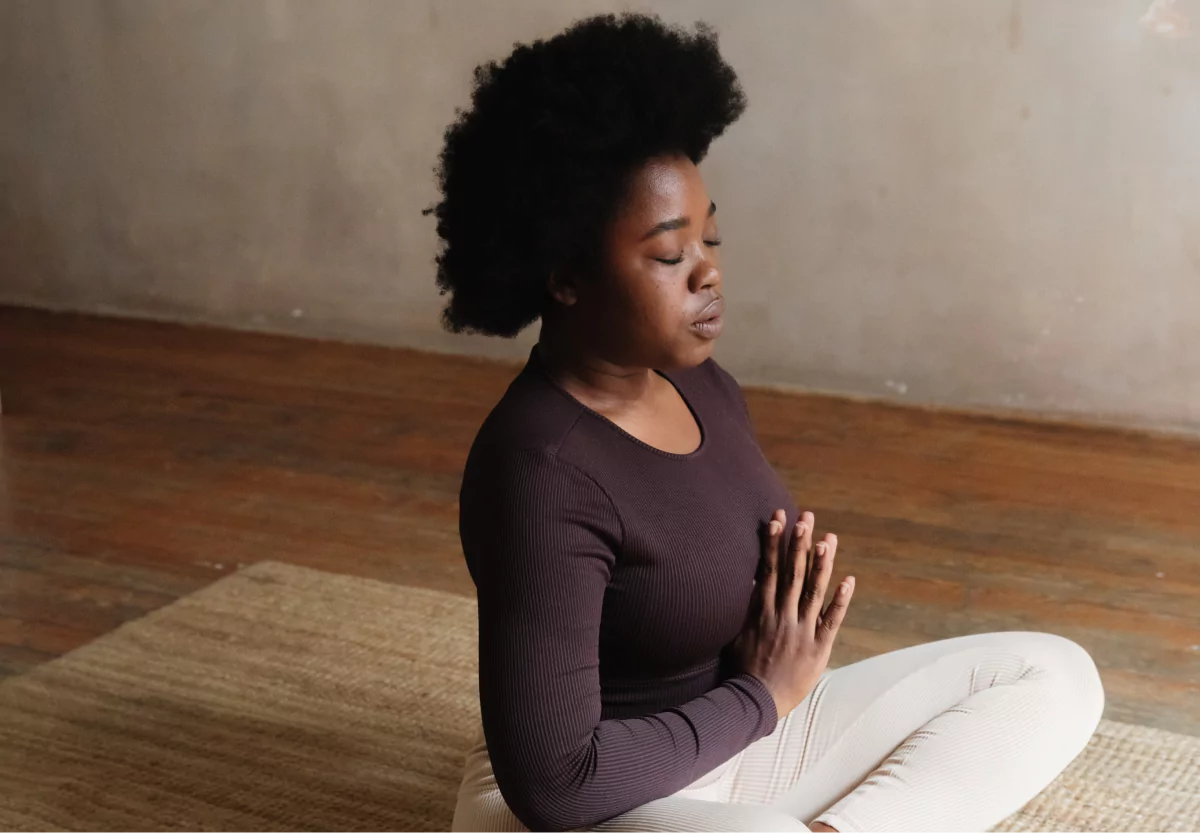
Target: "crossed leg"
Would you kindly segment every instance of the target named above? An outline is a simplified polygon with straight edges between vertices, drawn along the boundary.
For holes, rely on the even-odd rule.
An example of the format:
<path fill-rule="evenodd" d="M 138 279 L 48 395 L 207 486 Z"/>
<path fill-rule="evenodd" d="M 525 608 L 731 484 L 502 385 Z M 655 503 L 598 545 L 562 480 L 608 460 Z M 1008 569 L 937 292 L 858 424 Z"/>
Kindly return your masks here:
<path fill-rule="evenodd" d="M 775 731 L 743 750 L 714 788 L 687 789 L 629 811 L 588 829 L 605 831 L 758 830 L 808 830 L 806 823 L 820 822 L 843 832 L 867 830 L 986 830 L 1020 808 L 1045 787 L 1083 750 L 1099 722 L 1105 698 L 1094 662 L 1080 645 L 1054 634 L 1034 632 L 996 632 L 941 640 L 891 652 L 826 672 L 809 696 L 777 724 Z"/>
<path fill-rule="evenodd" d="M 1100 720 L 1105 697 L 1094 661 L 1082 647 L 1062 636 L 1036 632 L 995 632 L 935 641 L 873 657 L 826 673 L 808 698 L 782 720 L 774 733 L 745 749 L 733 772 L 729 801 L 761 803 L 799 819 L 818 821 L 840 830 L 985 830 L 1019 809 L 1045 787 L 1084 749 Z"/>

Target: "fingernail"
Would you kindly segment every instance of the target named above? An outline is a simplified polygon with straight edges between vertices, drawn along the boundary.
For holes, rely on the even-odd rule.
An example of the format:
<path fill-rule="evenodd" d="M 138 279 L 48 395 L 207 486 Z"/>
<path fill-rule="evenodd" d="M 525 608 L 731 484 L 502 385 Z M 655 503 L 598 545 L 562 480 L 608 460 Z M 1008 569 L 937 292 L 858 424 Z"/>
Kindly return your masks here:
<path fill-rule="evenodd" d="M 849 585 L 844 581 L 839 587 L 839 595 L 845 596 L 849 591 Z"/>
<path fill-rule="evenodd" d="M 821 541 L 817 546 L 816 550 L 819 555 L 825 555 L 827 547 L 825 543 Z"/>
<path fill-rule="evenodd" d="M 804 522 L 797 522 L 795 529 L 797 534 L 803 535 L 806 528 Z"/>
<path fill-rule="evenodd" d="M 782 529 L 782 525 L 776 520 L 772 520 L 769 525 L 769 530 L 771 535 L 778 535 Z"/>

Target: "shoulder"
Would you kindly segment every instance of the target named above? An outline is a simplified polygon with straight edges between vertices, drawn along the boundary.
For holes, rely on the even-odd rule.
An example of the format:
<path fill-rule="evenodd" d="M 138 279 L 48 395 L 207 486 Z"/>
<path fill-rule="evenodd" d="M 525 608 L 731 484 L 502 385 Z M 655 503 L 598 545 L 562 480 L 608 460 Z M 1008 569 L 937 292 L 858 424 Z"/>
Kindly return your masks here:
<path fill-rule="evenodd" d="M 701 366 L 717 380 L 726 390 L 740 394 L 741 389 L 737 381 L 731 374 L 712 358 L 710 357 Z"/>
<path fill-rule="evenodd" d="M 567 397 L 533 368 L 527 365 L 510 384 L 501 398 L 491 410 L 481 426 L 472 445 L 471 454 L 476 456 L 514 452 L 545 452 L 553 456 L 574 429 L 584 410 L 577 402 Z"/>
<path fill-rule="evenodd" d="M 675 377 L 688 380 L 698 384 L 705 384 L 723 391 L 740 390 L 738 383 L 732 375 L 711 356 L 703 362 L 693 367 L 671 371 L 671 375 Z"/>
<path fill-rule="evenodd" d="M 611 500 L 592 475 L 574 461 L 564 448 L 577 429 L 586 411 L 583 407 L 543 378 L 533 369 L 527 367 L 513 382 L 485 420 L 474 440 L 465 464 L 460 503 L 503 502 L 514 508 L 523 502 L 543 505 L 567 502 L 578 505 L 590 502 L 610 504 Z"/>
<path fill-rule="evenodd" d="M 608 562 L 625 540 L 624 524 L 612 496 L 591 473 L 558 452 L 564 435 L 559 426 L 539 432 L 504 430 L 497 426 L 481 432 L 468 456 L 459 492 L 459 533 L 469 564 L 484 558 L 496 560 L 485 553 L 505 551 L 509 560 L 540 561 L 563 549 L 597 554 Z"/>
<path fill-rule="evenodd" d="M 694 394 L 714 399 L 735 406 L 736 410 L 748 416 L 748 410 L 742 389 L 734 377 L 713 358 L 711 356 L 699 365 L 682 371 L 676 371 L 672 376 L 689 384 Z"/>
<path fill-rule="evenodd" d="M 555 452 L 552 448 L 519 446 L 488 446 L 475 446 L 468 457 L 460 492 L 460 506 L 479 502 L 513 509 L 597 503 L 612 505 L 612 501 L 591 473 Z"/>

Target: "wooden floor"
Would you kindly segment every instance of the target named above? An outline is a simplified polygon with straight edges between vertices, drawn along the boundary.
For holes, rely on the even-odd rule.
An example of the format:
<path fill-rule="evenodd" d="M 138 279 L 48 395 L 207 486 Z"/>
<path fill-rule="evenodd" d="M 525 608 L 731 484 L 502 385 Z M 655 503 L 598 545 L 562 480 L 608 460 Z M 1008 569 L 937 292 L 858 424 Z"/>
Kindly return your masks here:
<path fill-rule="evenodd" d="M 457 538 L 457 491 L 467 449 L 481 421 L 519 368 L 513 365 L 380 348 L 0 307 L 0 674 L 19 674 L 254 561 L 271 559 L 472 595 Z M 894 648 L 952 635 L 1003 629 L 1049 630 L 1077 640 L 1097 658 L 1108 691 L 1107 717 L 1200 735 L 1200 443 L 1117 431 L 984 418 L 765 391 L 747 391 L 764 450 L 823 531 L 839 533 L 839 576 L 853 571 L 859 586 L 834 657 L 839 664 Z"/>

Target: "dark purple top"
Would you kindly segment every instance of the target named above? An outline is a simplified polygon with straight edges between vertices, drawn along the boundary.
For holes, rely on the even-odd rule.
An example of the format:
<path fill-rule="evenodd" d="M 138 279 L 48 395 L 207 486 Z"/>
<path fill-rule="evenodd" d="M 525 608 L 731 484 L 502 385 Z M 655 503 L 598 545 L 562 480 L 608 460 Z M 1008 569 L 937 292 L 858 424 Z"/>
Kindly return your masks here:
<path fill-rule="evenodd" d="M 642 442 L 567 393 L 550 377 L 536 349 L 481 427 L 469 454 L 460 495 L 460 531 L 464 554 L 478 594 L 480 708 L 485 737 L 498 788 L 519 821 L 535 830 L 560 830 L 590 825 L 684 788 L 775 728 L 778 718 L 772 695 L 755 675 L 733 672 L 721 650 L 741 631 L 750 602 L 760 553 L 760 530 L 778 507 L 795 523 L 798 507 L 759 449 L 742 394 L 735 380 L 711 358 L 694 368 L 659 373 L 675 385 L 700 425 L 702 444 L 691 454 L 667 453 Z"/>

